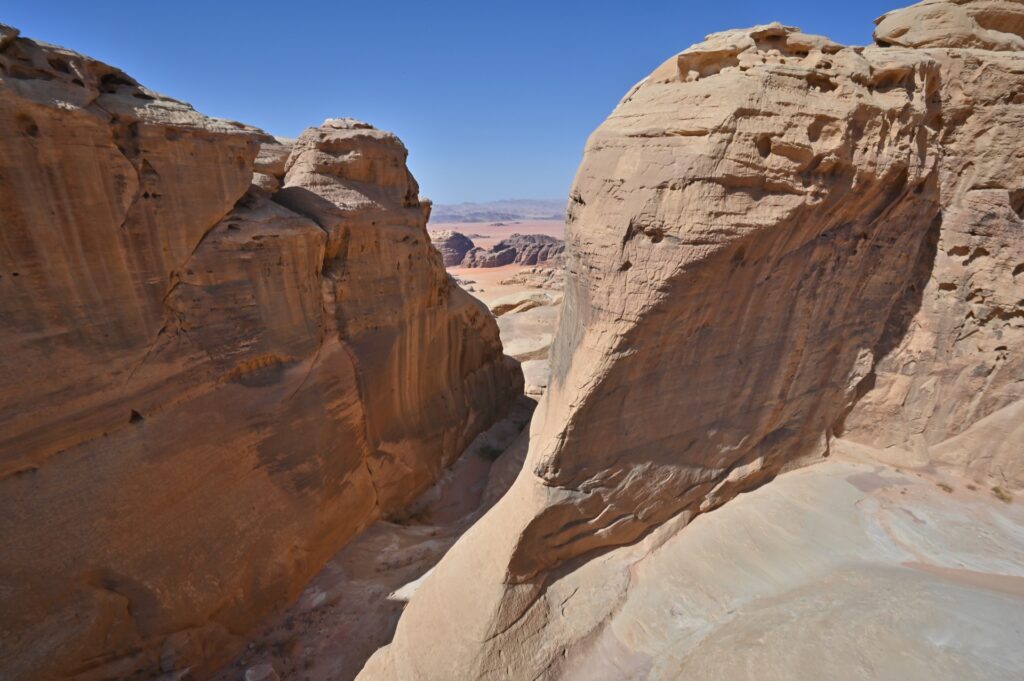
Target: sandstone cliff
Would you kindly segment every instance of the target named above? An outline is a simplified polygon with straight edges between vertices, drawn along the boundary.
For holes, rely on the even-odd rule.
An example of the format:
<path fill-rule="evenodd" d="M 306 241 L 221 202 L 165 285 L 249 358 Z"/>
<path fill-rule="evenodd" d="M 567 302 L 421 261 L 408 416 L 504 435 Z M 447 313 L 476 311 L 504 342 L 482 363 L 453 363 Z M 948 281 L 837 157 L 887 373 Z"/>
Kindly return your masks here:
<path fill-rule="evenodd" d="M 22 38 L 10 27 L 0 27 L 0 337 L 0 672 L 4 679 L 103 679 L 212 670 L 264 615 L 287 604 L 331 554 L 373 520 L 395 511 L 429 485 L 475 435 L 497 419 L 521 388 L 521 372 L 502 355 L 497 327 L 487 309 L 451 282 L 424 229 L 429 211 L 405 165 L 406 150 L 395 136 L 356 122 L 334 119 L 291 140 L 277 140 L 244 125 L 205 117 L 182 103 L 147 90 L 121 71 L 67 50 Z"/>
<path fill-rule="evenodd" d="M 778 24 L 716 34 L 670 59 L 630 91 L 590 140 L 569 201 L 565 297 L 553 350 L 551 383 L 533 421 L 527 465 L 507 495 L 459 541 L 420 587 L 401 619 L 394 642 L 371 658 L 360 679 L 530 679 L 571 677 L 565 655 L 599 641 L 600 627 L 622 603 L 635 572 L 604 560 L 610 550 L 648 538 L 647 553 L 694 518 L 771 479 L 785 468 L 828 456 L 835 435 L 884 447 L 896 462 L 947 464 L 994 485 L 1024 484 L 1021 419 L 1024 402 L 1024 247 L 1022 211 L 1024 53 L 1020 52 L 1024 7 L 1019 1 L 926 2 L 881 20 L 878 47 L 852 48 Z M 578 678 L 618 678 L 611 672 Z"/>

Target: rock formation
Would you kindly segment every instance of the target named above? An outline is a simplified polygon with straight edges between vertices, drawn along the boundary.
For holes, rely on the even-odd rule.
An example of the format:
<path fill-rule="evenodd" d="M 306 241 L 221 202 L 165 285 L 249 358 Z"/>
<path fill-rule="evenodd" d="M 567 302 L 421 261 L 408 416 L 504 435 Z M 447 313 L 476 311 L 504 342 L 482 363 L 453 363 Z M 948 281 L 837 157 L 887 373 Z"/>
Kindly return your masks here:
<path fill-rule="evenodd" d="M 508 238 L 501 240 L 489 249 L 474 248 L 466 254 L 461 264 L 464 267 L 499 267 L 512 264 L 527 266 L 543 265 L 552 266 L 559 266 L 564 248 L 564 241 L 551 236 L 538 234 L 525 235 L 515 234 Z"/>
<path fill-rule="evenodd" d="M 876 21 L 877 25 L 874 35 L 877 45 L 917 48 L 972 48 L 1001 51 L 1024 51 L 1024 11 L 1019 0 L 925 0 L 913 6 L 888 13 Z"/>
<path fill-rule="evenodd" d="M 263 616 L 284 606 L 338 548 L 375 519 L 395 512 L 429 485 L 475 435 L 497 419 L 521 390 L 520 370 L 503 355 L 495 322 L 484 306 L 452 284 L 424 229 L 429 211 L 405 165 L 406 150 L 395 136 L 353 121 L 330 120 L 290 143 L 237 123 L 207 118 L 182 103 L 147 90 L 121 71 L 68 50 L 23 39 L 9 26 L 0 29 L 0 347 L 0 675 L 11 680 L 127 678 L 212 670 Z"/>
<path fill-rule="evenodd" d="M 462 233 L 449 230 L 444 230 L 431 233 L 430 237 L 434 246 L 442 255 L 444 267 L 455 267 L 461 264 L 467 253 L 474 249 L 474 242 Z"/>
<path fill-rule="evenodd" d="M 895 462 L 945 464 L 1003 486 L 1024 484 L 1021 419 L 1024 402 L 1024 209 L 1024 103 L 1021 2 L 927 2 L 881 19 L 878 47 L 852 48 L 778 24 L 716 34 L 670 59 L 630 91 L 589 142 L 571 194 L 568 219 L 565 299 L 553 348 L 550 386 L 534 417 L 526 466 L 507 495 L 457 543 L 419 588 L 399 623 L 394 642 L 371 658 L 360 679 L 569 679 L 569 650 L 584 657 L 628 591 L 633 571 L 604 558 L 644 538 L 647 553 L 693 519 L 770 480 L 784 469 L 828 456 L 835 435 L 884 447 Z"/>

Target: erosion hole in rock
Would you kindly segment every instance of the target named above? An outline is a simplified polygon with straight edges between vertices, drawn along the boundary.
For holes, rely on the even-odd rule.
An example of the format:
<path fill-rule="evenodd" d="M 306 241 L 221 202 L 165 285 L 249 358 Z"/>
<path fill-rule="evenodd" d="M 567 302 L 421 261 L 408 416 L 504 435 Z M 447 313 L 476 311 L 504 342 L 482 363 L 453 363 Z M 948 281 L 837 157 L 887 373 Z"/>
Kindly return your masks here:
<path fill-rule="evenodd" d="M 67 74 L 71 73 L 71 69 L 68 61 L 60 57 L 50 57 L 47 61 L 52 68 L 59 72 Z"/>
<path fill-rule="evenodd" d="M 811 73 L 807 75 L 806 79 L 811 89 L 816 89 L 822 92 L 830 92 L 835 90 L 838 86 L 829 77 L 823 74 Z"/>
<path fill-rule="evenodd" d="M 39 127 L 31 117 L 22 114 L 17 116 L 17 125 L 20 132 L 25 135 L 32 137 L 38 137 L 39 133 Z"/>
<path fill-rule="evenodd" d="M 772 146 L 771 136 L 763 135 L 756 140 L 756 146 L 758 153 L 762 158 L 766 158 L 771 154 Z"/>
<path fill-rule="evenodd" d="M 809 141 L 814 142 L 818 141 L 828 121 L 823 118 L 816 118 L 808 127 L 808 137 Z"/>
<path fill-rule="evenodd" d="M 871 89 L 877 92 L 885 93 L 894 91 L 900 89 L 904 89 L 909 96 L 916 91 L 913 72 L 906 69 L 894 69 L 890 70 L 882 70 L 874 72 L 871 76 Z"/>
<path fill-rule="evenodd" d="M 121 74 L 112 72 L 101 76 L 99 83 L 99 90 L 106 94 L 115 93 L 121 86 L 136 86 L 135 82 Z"/>
<path fill-rule="evenodd" d="M 973 250 L 970 255 L 962 264 L 967 265 L 982 257 L 986 257 L 990 255 L 989 251 L 982 247 L 978 247 Z"/>
<path fill-rule="evenodd" d="M 132 409 L 130 412 L 129 423 L 135 424 L 140 422 L 144 420 L 144 417 L 136 410 Z"/>
<path fill-rule="evenodd" d="M 1016 214 L 1022 219 L 1024 219 L 1024 189 L 1017 189 L 1009 192 L 1009 199 L 1011 207 Z"/>
<path fill-rule="evenodd" d="M 744 247 L 740 247 L 733 255 L 731 259 L 732 265 L 735 267 L 740 267 L 744 265 L 745 260 L 746 250 Z"/>

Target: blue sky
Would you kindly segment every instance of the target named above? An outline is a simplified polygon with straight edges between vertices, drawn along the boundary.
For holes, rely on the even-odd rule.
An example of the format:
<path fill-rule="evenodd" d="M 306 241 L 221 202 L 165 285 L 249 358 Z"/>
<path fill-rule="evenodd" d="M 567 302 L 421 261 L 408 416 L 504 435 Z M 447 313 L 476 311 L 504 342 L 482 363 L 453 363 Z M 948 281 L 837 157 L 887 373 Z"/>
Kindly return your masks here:
<path fill-rule="evenodd" d="M 872 19 L 902 3 L 865 0 L 855 3 L 783 0 L 695 0 L 618 2 L 565 0 L 503 2 L 362 0 L 325 2 L 121 1 L 48 0 L 5 3 L 0 20 L 20 28 L 26 36 L 67 46 L 118 66 L 152 89 L 189 102 L 206 114 L 244 121 L 278 135 L 292 136 L 330 116 L 352 116 L 398 133 L 410 150 L 410 164 L 425 194 L 440 203 L 516 198 L 561 198 L 566 195 L 588 135 L 605 118 L 627 89 L 667 58 L 714 31 L 777 20 L 854 45 L 871 42 Z"/>

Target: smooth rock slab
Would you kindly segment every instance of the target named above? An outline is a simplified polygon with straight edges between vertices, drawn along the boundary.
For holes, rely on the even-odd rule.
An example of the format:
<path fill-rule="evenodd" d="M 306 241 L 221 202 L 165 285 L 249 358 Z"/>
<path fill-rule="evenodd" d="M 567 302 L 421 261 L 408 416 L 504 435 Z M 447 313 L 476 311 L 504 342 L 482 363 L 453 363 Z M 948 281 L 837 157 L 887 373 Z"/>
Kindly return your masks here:
<path fill-rule="evenodd" d="M 940 479 L 874 464 L 835 460 L 783 475 L 771 484 L 737 498 L 714 513 L 703 516 L 653 550 L 650 545 L 616 551 L 602 558 L 600 572 L 629 574 L 629 584 L 615 613 L 599 628 L 593 641 L 570 652 L 558 678 L 570 680 L 637 679 L 771 680 L 824 678 L 847 681 L 890 679 L 931 681 L 1019 679 L 1024 659 L 1024 506 L 1000 504 L 985 488 L 966 489 L 972 481 L 949 477 Z M 938 484 L 949 485 L 954 491 L 948 494 Z"/>

